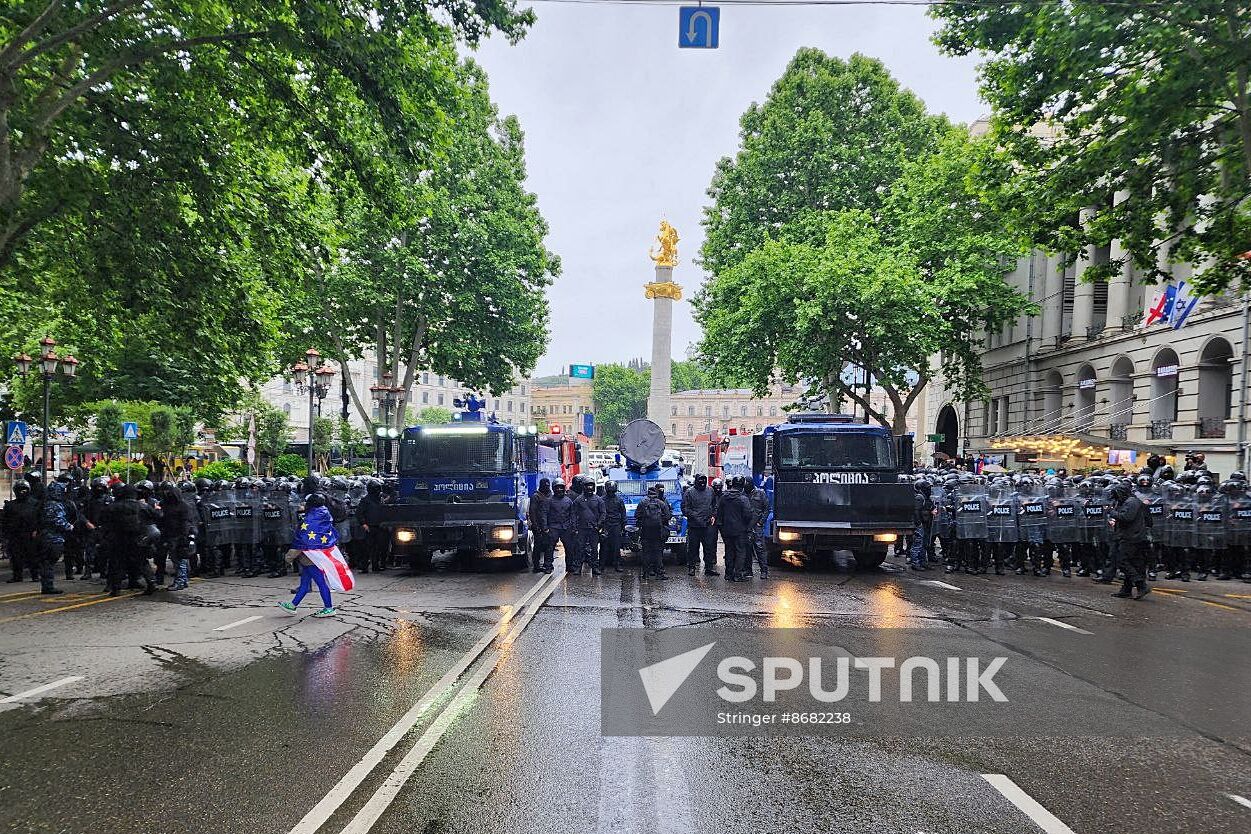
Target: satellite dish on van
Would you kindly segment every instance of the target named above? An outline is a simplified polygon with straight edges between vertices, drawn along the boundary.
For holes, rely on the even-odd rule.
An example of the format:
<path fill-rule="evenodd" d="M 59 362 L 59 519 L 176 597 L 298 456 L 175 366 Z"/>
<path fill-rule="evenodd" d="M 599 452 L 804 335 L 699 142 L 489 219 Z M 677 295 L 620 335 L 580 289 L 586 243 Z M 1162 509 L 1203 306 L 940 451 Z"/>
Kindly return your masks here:
<path fill-rule="evenodd" d="M 647 419 L 636 419 L 625 425 L 619 440 L 620 449 L 628 461 L 642 468 L 647 468 L 655 464 L 660 460 L 666 449 L 666 441 L 664 433 L 658 425 Z"/>

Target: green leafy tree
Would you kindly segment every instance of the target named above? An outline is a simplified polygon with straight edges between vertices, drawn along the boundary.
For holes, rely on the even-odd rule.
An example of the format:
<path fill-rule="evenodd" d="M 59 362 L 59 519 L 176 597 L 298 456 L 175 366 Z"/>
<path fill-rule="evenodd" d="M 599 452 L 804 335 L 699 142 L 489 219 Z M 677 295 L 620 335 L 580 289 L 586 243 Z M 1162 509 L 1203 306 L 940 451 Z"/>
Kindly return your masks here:
<path fill-rule="evenodd" d="M 159 480 L 163 479 L 170 466 L 169 458 L 182 454 L 195 441 L 194 420 L 187 420 L 186 409 L 176 409 L 168 406 L 158 405 L 150 409 L 147 420 L 149 429 L 146 436 L 141 435 L 142 447 L 152 460 L 154 477 Z"/>
<path fill-rule="evenodd" d="M 303 456 L 295 454 L 283 454 L 276 457 L 273 469 L 274 475 L 282 477 L 293 476 L 304 477 L 308 475 L 307 462 Z"/>
<path fill-rule="evenodd" d="M 846 209 L 878 213 L 887 188 L 900 175 L 905 163 L 932 148 L 944 120 L 927 114 L 921 101 L 892 77 L 881 62 L 856 53 L 847 62 L 809 47 L 798 51 L 762 105 L 753 103 L 740 119 L 741 149 L 735 157 L 720 160 L 708 192 L 713 202 L 704 210 L 705 240 L 701 252 L 704 267 L 715 276 L 737 263 L 783 226 L 800 227 L 808 217 Z M 824 237 L 824 224 L 817 220 L 809 231 L 812 241 L 819 244 Z"/>
<path fill-rule="evenodd" d="M 264 462 L 264 470 L 272 474 L 274 461 L 284 453 L 291 436 L 288 415 L 279 409 L 265 403 L 255 409 L 257 448 L 258 455 Z"/>
<path fill-rule="evenodd" d="M 671 368 L 671 388 L 673 392 L 705 389 L 715 387 L 707 370 L 698 360 L 684 360 L 682 361 L 673 361 Z"/>
<path fill-rule="evenodd" d="M 596 424 L 596 430 L 602 443 L 608 445 L 617 443 L 622 429 L 631 420 L 646 417 L 650 380 L 650 371 L 630 368 L 619 364 L 597 365 L 592 387 L 592 395 Z"/>
<path fill-rule="evenodd" d="M 105 455 L 114 455 L 125 449 L 125 443 L 123 439 L 122 412 L 120 407 L 115 403 L 104 403 L 99 406 L 95 413 L 93 438 L 94 442 Z"/>
<path fill-rule="evenodd" d="M 426 425 L 433 424 L 448 423 L 452 421 L 453 415 L 451 410 L 443 407 L 435 406 L 426 406 L 421 409 L 414 415 L 412 424 Z"/>
<path fill-rule="evenodd" d="M 1075 0 L 1062 3 L 944 3 L 931 8 L 942 24 L 935 41 L 951 55 L 986 54 L 980 69 L 982 96 L 993 108 L 993 138 L 1019 163 L 1014 180 L 1019 216 L 1046 248 L 1070 253 L 1120 240 L 1120 250 L 1085 274 L 1088 279 L 1110 276 L 1131 261 L 1147 282 L 1167 277 L 1160 265 L 1180 261 L 1198 264 L 1196 283 L 1210 293 L 1251 278 L 1251 262 L 1244 258 L 1251 235 L 1251 100 L 1247 91 L 1251 69 L 1251 21 L 1246 3 L 1211 0 L 1150 4 L 1115 3 Z M 1086 224 L 1077 222 L 1080 209 L 1096 207 Z"/>
<path fill-rule="evenodd" d="M 981 191 L 982 174 L 1004 164 L 988 144 L 971 142 L 962 129 L 947 129 L 933 151 L 901 167 L 898 178 L 887 186 L 877 216 L 862 210 L 845 210 L 806 217 L 794 235 L 790 226 L 707 283 L 695 299 L 696 317 L 705 332 L 700 354 L 715 375 L 747 380 L 762 395 L 779 371 L 787 381 L 807 384 L 813 392 L 826 395 L 832 411 L 846 398 L 860 405 L 874 418 L 898 432 L 906 431 L 906 414 L 930 379 L 930 357 L 941 355 L 944 383 L 964 399 L 981 393 L 980 335 L 1033 310 L 1027 299 L 1004 283 L 1006 270 L 1024 250 L 1024 240 L 1006 228 L 995 197 Z M 848 363 L 866 369 L 891 400 L 889 409 L 874 409 L 848 370 Z M 824 239 L 814 245 L 813 232 L 823 227 Z"/>
<path fill-rule="evenodd" d="M 323 471 L 327 468 L 328 457 L 333 447 L 336 427 L 334 420 L 323 417 L 316 417 L 313 422 L 313 447 L 314 459 L 318 468 Z"/>

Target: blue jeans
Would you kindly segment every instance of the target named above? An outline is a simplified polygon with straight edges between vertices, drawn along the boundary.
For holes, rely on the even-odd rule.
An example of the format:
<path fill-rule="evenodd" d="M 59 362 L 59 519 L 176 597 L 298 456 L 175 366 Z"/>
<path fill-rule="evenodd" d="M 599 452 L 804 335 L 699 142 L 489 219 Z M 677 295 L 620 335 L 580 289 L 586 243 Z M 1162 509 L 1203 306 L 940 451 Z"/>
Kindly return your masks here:
<path fill-rule="evenodd" d="M 931 527 L 924 525 L 917 525 L 911 545 L 909 563 L 920 566 L 925 564 L 932 548 L 932 540 Z"/>
<path fill-rule="evenodd" d="M 314 565 L 300 565 L 300 583 L 292 602 L 293 606 L 298 606 L 309 591 L 311 583 L 315 582 L 318 588 L 324 608 L 333 608 L 331 593 L 321 569 Z"/>

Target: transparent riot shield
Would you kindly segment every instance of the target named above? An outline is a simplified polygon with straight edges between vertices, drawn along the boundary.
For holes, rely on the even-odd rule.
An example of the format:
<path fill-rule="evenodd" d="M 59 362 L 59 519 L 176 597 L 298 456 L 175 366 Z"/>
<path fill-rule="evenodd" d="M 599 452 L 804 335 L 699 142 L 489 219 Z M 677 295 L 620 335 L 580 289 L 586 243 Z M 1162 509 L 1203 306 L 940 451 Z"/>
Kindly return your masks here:
<path fill-rule="evenodd" d="M 1017 524 L 1017 514 L 1016 495 L 1010 484 L 993 484 L 989 491 L 989 507 L 987 517 L 987 540 L 994 543 L 1014 543 L 1020 540 Z"/>
<path fill-rule="evenodd" d="M 1168 537 L 1167 546 L 1174 548 L 1194 548 L 1196 541 L 1196 515 L 1194 497 L 1183 488 L 1179 487 L 1169 497 L 1166 502 Z"/>
<path fill-rule="evenodd" d="M 989 499 L 984 483 L 961 483 L 954 502 L 956 537 L 962 540 L 986 540 L 988 533 L 987 519 L 989 511 Z"/>
<path fill-rule="evenodd" d="M 1108 540 L 1108 517 L 1109 503 L 1105 497 L 1092 491 L 1079 495 L 1078 502 L 1080 511 L 1081 541 L 1087 544 L 1102 544 Z"/>
<path fill-rule="evenodd" d="M 1048 494 L 1045 505 L 1046 513 L 1047 535 L 1054 544 L 1076 544 L 1082 542 L 1082 517 L 1081 504 L 1072 487 L 1065 484 L 1057 484 L 1048 488 Z"/>
<path fill-rule="evenodd" d="M 1197 500 L 1195 508 L 1195 549 L 1206 551 L 1221 551 L 1227 547 L 1227 526 L 1226 502 L 1224 495 L 1213 495 L 1205 499 L 1201 497 Z"/>
<path fill-rule="evenodd" d="M 1040 545 L 1048 538 L 1047 525 L 1046 500 L 1035 485 L 1021 485 L 1017 495 L 1017 521 L 1019 540 L 1031 544 Z"/>

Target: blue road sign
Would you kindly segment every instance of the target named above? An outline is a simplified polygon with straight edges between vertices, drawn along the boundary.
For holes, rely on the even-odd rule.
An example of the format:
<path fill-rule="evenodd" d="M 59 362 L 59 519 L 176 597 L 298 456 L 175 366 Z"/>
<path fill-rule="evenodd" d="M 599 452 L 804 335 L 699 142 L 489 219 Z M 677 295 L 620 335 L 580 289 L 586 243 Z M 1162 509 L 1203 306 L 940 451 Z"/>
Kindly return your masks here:
<path fill-rule="evenodd" d="M 584 412 L 582 416 L 583 420 L 582 433 L 588 437 L 594 437 L 594 415 L 590 412 Z"/>
<path fill-rule="evenodd" d="M 28 427 L 24 421 L 7 421 L 5 425 L 5 444 L 12 446 L 19 446 L 23 445 L 27 442 L 28 432 Z"/>
<path fill-rule="evenodd" d="M 719 45 L 719 7 L 693 7 L 686 6 L 679 9 L 679 48 L 716 49 Z"/>
<path fill-rule="evenodd" d="M 4 458 L 6 466 L 12 470 L 17 470 L 22 468 L 24 464 L 24 458 L 23 447 L 14 445 L 7 448 Z"/>
<path fill-rule="evenodd" d="M 594 366 L 587 364 L 576 364 L 570 366 L 569 375 L 571 378 L 584 379 L 594 379 Z"/>
<path fill-rule="evenodd" d="M 140 435 L 137 422 L 123 422 L 123 439 L 129 441 L 139 440 Z"/>

